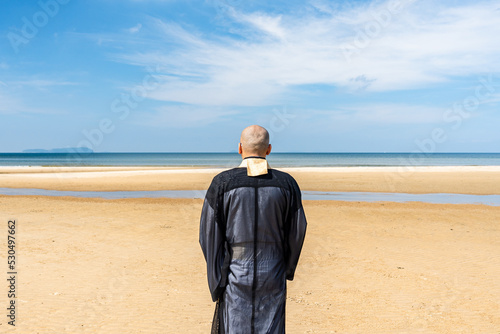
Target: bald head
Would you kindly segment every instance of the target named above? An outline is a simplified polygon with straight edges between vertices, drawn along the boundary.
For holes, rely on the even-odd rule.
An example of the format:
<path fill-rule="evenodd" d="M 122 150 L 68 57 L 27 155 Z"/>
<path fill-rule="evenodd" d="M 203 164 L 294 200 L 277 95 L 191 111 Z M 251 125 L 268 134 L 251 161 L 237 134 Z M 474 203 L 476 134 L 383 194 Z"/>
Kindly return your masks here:
<path fill-rule="evenodd" d="M 241 134 L 240 143 L 240 154 L 243 154 L 247 156 L 256 155 L 265 157 L 266 155 L 270 153 L 269 136 L 268 131 L 264 128 L 260 126 L 256 125 L 251 125 L 243 130 Z"/>

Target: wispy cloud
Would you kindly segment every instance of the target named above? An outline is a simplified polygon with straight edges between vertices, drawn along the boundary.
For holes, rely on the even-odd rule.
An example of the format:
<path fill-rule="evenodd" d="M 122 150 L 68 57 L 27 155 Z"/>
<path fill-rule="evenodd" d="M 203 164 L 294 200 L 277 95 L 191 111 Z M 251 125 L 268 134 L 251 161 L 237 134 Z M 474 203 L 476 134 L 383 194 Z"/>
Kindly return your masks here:
<path fill-rule="evenodd" d="M 305 16 L 275 15 L 264 13 L 240 13 L 233 10 L 231 18 L 237 24 L 244 25 L 240 36 L 203 34 L 193 29 L 151 18 L 149 24 L 158 41 L 134 53 L 129 52 L 115 55 L 117 61 L 143 66 L 161 66 L 168 76 L 151 97 L 155 99 L 205 105 L 263 105 L 282 101 L 289 88 L 295 85 L 322 84 L 372 91 L 390 91 L 426 87 L 447 82 L 458 76 L 475 75 L 479 73 L 500 71 L 500 33 L 498 1 L 486 1 L 450 8 L 431 2 L 415 4 L 410 1 L 397 12 L 388 12 L 391 1 L 340 10 L 323 6 L 318 1 L 315 6 L 323 11 L 311 11 Z M 347 59 L 342 46 L 354 44 L 370 25 L 379 25 L 379 32 L 368 41 L 365 47 L 352 50 L 351 58 Z"/>
<path fill-rule="evenodd" d="M 500 93 L 496 93 L 498 94 L 493 94 L 488 98 L 482 101 L 480 101 L 480 104 L 498 104 L 500 101 Z"/>
<path fill-rule="evenodd" d="M 233 18 L 241 22 L 249 24 L 260 31 L 270 36 L 275 37 L 279 39 L 285 39 L 287 36 L 287 31 L 283 27 L 281 21 L 282 16 L 271 16 L 264 13 L 249 15 L 241 14 L 231 11 L 233 14 Z"/>
<path fill-rule="evenodd" d="M 132 34 L 134 34 L 140 31 L 142 27 L 142 23 L 141 25 L 140 23 L 132 27 L 127 29 L 128 32 Z"/>
<path fill-rule="evenodd" d="M 8 95 L 3 93 L 4 92 L 0 91 L 0 114 L 13 114 L 18 112 L 20 108 L 20 102 L 15 100 L 15 99 Z"/>
<path fill-rule="evenodd" d="M 26 79 L 28 80 L 10 81 L 4 82 L 0 81 L 0 114 L 18 114 L 22 113 L 37 114 L 62 114 L 67 112 L 58 106 L 54 106 L 50 108 L 40 105 L 39 99 L 33 93 L 34 89 L 44 94 L 54 86 L 63 86 L 74 85 L 75 83 L 64 81 L 57 81 L 38 79 Z"/>
<path fill-rule="evenodd" d="M 0 114 L 6 115 L 13 114 L 22 114 L 20 113 L 29 114 L 43 114 L 47 115 L 52 114 L 60 114 L 65 113 L 60 110 L 50 109 L 43 107 L 35 107 L 27 105 L 25 101 L 17 97 L 15 97 L 10 94 L 0 91 Z"/>
<path fill-rule="evenodd" d="M 70 86 L 79 85 L 77 84 L 79 83 L 62 80 L 64 81 L 51 80 L 45 79 L 29 79 L 31 80 L 27 80 L 13 81 L 9 84 L 23 86 L 28 86 L 36 88 L 44 88 L 56 86 Z"/>

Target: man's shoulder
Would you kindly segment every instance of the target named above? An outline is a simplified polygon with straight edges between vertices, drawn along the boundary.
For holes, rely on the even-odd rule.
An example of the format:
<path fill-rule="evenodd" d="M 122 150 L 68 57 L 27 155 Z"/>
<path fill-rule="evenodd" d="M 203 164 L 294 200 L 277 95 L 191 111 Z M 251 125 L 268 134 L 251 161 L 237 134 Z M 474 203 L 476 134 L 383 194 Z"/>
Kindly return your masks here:
<path fill-rule="evenodd" d="M 244 186 L 277 186 L 290 189 L 298 190 L 299 187 L 295 179 L 289 173 L 276 169 L 271 169 L 270 167 L 268 174 L 256 177 L 247 176 L 246 168 L 236 167 L 220 172 L 219 174 L 215 175 L 212 181 L 211 188 L 221 188 L 228 190 Z"/>
<path fill-rule="evenodd" d="M 281 170 L 277 169 L 270 169 L 270 171 L 275 175 L 273 176 L 288 180 L 295 180 L 290 174 Z"/>
<path fill-rule="evenodd" d="M 214 206 L 217 199 L 226 191 L 227 185 L 231 183 L 230 181 L 233 177 L 236 168 L 232 168 L 234 169 L 225 170 L 221 172 L 214 176 L 208 189 L 206 194 L 206 198 L 211 206 Z"/>
<path fill-rule="evenodd" d="M 213 177 L 211 184 L 209 188 L 211 189 L 223 187 L 228 184 L 232 182 L 230 181 L 235 178 L 238 174 L 243 174 L 241 173 L 243 169 L 235 167 L 227 170 L 225 170 L 219 173 Z"/>
<path fill-rule="evenodd" d="M 291 183 L 296 184 L 296 181 L 294 177 L 288 173 L 281 170 L 275 169 L 271 169 L 272 172 L 274 177 L 284 180 Z"/>
<path fill-rule="evenodd" d="M 213 181 L 213 182 L 217 182 L 222 183 L 225 181 L 229 180 L 239 174 L 243 174 L 241 172 L 245 169 L 236 167 L 234 168 L 228 169 L 221 172 L 214 176 Z"/>

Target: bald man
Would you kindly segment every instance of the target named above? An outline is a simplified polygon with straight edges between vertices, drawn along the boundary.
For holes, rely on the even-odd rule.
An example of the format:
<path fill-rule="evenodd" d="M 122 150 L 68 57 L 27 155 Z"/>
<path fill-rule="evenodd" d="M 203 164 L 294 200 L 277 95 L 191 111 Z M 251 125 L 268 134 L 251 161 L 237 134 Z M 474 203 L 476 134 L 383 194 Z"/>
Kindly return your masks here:
<path fill-rule="evenodd" d="M 271 153 L 268 131 L 256 124 L 243 129 L 238 149 L 243 159 L 240 166 L 223 172 L 214 177 L 205 197 L 200 220 L 200 244 L 207 263 L 207 272 L 209 287 L 213 301 L 217 301 L 216 312 L 212 326 L 212 333 L 241 334 L 272 334 L 285 333 L 286 280 L 292 280 L 295 272 L 305 235 L 307 222 L 302 206 L 300 189 L 295 180 L 289 174 L 270 168 L 265 157 Z"/>

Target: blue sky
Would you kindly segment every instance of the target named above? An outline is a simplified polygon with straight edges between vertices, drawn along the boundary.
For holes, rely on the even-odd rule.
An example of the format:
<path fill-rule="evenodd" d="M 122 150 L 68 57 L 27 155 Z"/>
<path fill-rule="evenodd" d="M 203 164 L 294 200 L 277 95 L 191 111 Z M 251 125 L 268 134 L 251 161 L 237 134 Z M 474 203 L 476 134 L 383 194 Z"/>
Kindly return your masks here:
<path fill-rule="evenodd" d="M 202 1 L 178 0 L 59 0 L 21 1 L 2 1 L 0 16 L 0 152 L 18 152 L 25 149 L 87 146 L 98 152 L 225 152 L 235 150 L 242 129 L 251 124 L 259 124 L 269 129 L 274 150 L 278 152 L 500 152 L 500 1 L 430 1 L 420 0 L 364 1 L 273 1 L 213 0 Z"/>

